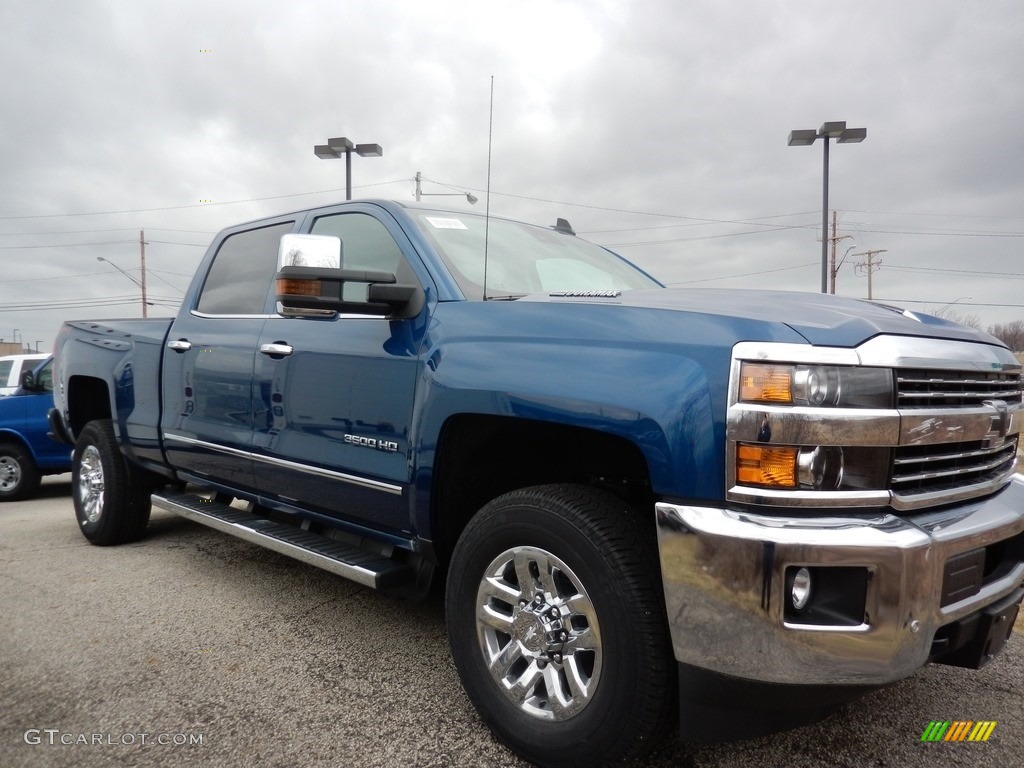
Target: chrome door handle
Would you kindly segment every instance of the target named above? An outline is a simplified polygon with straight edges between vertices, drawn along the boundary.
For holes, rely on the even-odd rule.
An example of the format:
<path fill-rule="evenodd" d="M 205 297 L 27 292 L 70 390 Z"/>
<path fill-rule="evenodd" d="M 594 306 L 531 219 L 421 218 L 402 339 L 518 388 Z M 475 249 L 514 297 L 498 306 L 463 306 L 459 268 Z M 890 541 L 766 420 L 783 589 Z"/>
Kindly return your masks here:
<path fill-rule="evenodd" d="M 293 351 L 293 347 L 285 343 L 268 343 L 260 346 L 260 352 L 265 355 L 272 356 L 284 356 L 291 355 Z"/>
<path fill-rule="evenodd" d="M 192 343 L 184 339 L 177 340 L 172 340 L 167 343 L 167 347 L 175 351 L 180 353 L 188 351 L 192 348 Z"/>

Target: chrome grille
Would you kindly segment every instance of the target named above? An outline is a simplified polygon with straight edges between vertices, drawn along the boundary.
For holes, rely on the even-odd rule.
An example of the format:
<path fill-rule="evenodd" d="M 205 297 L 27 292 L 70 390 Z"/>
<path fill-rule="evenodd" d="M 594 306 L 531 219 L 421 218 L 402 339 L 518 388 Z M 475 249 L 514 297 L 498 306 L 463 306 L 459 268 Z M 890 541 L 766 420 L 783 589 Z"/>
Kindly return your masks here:
<path fill-rule="evenodd" d="M 1000 439 L 970 442 L 901 447 L 895 449 L 891 490 L 898 495 L 909 495 L 956 489 L 996 479 L 1006 474 L 1013 466 L 1016 456 L 1018 440 L 1016 435 Z"/>
<path fill-rule="evenodd" d="M 963 407 L 980 405 L 986 400 L 1002 400 L 1008 403 L 1022 403 L 1022 380 L 1020 372 L 1010 373 L 995 372 L 987 373 L 931 369 L 897 369 L 898 408 L 919 407 Z"/>

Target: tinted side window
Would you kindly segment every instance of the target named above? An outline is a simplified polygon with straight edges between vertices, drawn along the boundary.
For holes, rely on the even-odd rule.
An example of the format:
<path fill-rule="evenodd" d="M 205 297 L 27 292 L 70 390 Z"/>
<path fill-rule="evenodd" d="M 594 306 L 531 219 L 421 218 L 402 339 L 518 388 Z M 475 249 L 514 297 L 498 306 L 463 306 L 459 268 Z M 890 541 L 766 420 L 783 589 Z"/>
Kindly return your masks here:
<path fill-rule="evenodd" d="M 46 365 L 38 371 L 37 377 L 37 381 L 39 384 L 40 391 L 47 392 L 53 392 L 52 371 L 52 359 L 46 363 Z"/>
<path fill-rule="evenodd" d="M 316 218 L 310 234 L 338 236 L 342 241 L 342 269 L 383 271 L 397 274 L 403 271 L 404 260 L 400 249 L 392 236 L 381 222 L 372 216 L 361 213 L 342 213 Z"/>
<path fill-rule="evenodd" d="M 6 386 L 14 361 L 12 360 L 4 360 L 0 362 L 0 386 Z"/>
<path fill-rule="evenodd" d="M 218 250 L 201 292 L 197 309 L 201 312 L 213 314 L 237 314 L 248 315 L 265 313 L 267 296 L 276 271 L 279 242 L 281 236 L 291 231 L 294 222 L 287 222 L 234 234 L 225 239 Z"/>

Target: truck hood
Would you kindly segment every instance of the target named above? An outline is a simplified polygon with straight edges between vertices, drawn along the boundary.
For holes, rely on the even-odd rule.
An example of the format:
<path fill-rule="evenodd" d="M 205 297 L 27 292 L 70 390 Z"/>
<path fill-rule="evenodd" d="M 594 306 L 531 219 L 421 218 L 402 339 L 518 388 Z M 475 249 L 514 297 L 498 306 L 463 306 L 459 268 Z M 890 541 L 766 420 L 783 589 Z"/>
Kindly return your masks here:
<path fill-rule="evenodd" d="M 853 347 L 877 335 L 886 334 L 954 339 L 1003 346 L 998 340 L 986 333 L 932 316 L 868 301 L 815 293 L 776 291 L 670 288 L 628 291 L 614 297 L 575 295 L 558 296 L 536 295 L 523 299 L 534 301 L 610 304 L 738 318 L 787 326 L 814 345 Z"/>

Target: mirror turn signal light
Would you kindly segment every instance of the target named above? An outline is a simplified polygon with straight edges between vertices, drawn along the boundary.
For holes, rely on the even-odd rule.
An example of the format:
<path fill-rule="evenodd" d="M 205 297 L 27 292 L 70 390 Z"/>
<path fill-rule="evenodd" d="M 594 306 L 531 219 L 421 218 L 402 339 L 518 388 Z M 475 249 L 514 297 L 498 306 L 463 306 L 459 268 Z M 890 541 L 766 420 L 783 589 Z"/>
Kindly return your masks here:
<path fill-rule="evenodd" d="M 277 278 L 276 283 L 276 293 L 280 296 L 286 295 L 291 296 L 322 296 L 322 285 L 321 281 L 317 280 L 286 278 Z"/>

